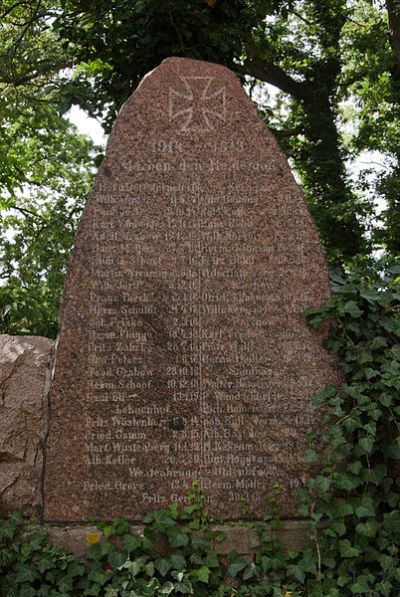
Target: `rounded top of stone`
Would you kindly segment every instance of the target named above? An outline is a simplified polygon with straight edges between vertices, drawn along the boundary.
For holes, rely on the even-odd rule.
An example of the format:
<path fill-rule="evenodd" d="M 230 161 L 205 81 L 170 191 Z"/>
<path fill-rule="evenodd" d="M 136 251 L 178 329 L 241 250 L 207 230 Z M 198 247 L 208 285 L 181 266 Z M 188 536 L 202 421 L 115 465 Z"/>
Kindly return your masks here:
<path fill-rule="evenodd" d="M 213 68 L 226 71 L 230 75 L 234 74 L 230 69 L 225 66 L 221 64 L 207 61 L 175 56 L 171 56 L 164 59 L 160 64 L 155 70 L 160 69 L 164 66 L 168 65 L 175 66 L 191 65 L 202 65 L 206 68 Z"/>
<path fill-rule="evenodd" d="M 175 71 L 177 74 L 183 68 L 187 68 L 190 73 L 191 68 L 197 72 L 206 72 L 210 76 L 218 74 L 219 77 L 224 76 L 234 81 L 241 87 L 240 83 L 235 74 L 235 73 L 225 66 L 217 63 L 200 60 L 189 58 L 174 56 L 166 58 L 156 67 L 147 73 L 141 80 L 131 98 L 135 96 L 137 91 L 142 87 L 143 83 L 149 81 L 155 75 L 163 73 L 163 71 Z"/>

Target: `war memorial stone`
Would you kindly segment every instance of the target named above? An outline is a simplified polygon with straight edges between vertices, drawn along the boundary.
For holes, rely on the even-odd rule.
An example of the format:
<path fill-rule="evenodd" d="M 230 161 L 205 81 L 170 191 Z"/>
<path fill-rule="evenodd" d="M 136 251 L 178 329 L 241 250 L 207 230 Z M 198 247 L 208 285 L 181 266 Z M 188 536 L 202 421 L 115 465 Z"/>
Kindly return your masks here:
<path fill-rule="evenodd" d="M 310 395 L 337 381 L 336 364 L 322 347 L 321 338 L 308 329 L 303 313 L 305 307 L 322 304 L 329 295 L 326 266 L 314 223 L 285 158 L 234 74 L 220 65 L 171 57 L 146 76 L 122 109 L 108 143 L 106 154 L 80 224 L 63 298 L 60 334 L 50 397 L 49 430 L 45 450 L 44 521 L 84 522 L 90 517 L 107 520 L 118 515 L 139 522 L 147 511 L 184 499 L 195 480 L 206 490 L 210 514 L 232 520 L 242 517 L 244 505 L 256 517 L 263 513 L 274 482 L 282 486 L 282 516 L 295 517 L 298 491 L 310 473 L 303 460 L 307 431 L 318 426 L 322 414 L 311 405 Z"/>

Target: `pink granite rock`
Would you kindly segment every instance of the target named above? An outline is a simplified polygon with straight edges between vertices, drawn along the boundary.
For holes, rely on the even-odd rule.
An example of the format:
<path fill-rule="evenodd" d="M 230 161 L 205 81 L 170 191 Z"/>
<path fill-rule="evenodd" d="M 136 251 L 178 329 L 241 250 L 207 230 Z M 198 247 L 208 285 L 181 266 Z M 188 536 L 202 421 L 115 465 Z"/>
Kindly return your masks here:
<path fill-rule="evenodd" d="M 173 501 L 182 503 L 195 480 L 206 490 L 211 515 L 231 519 L 262 514 L 275 482 L 282 487 L 282 515 L 296 517 L 297 494 L 310 473 L 303 460 L 307 431 L 319 425 L 320 413 L 310 404 L 310 395 L 338 380 L 335 360 L 321 347 L 321 338 L 309 331 L 302 313 L 307 306 L 322 304 L 329 295 L 326 265 L 314 224 L 285 158 L 232 72 L 219 65 L 172 57 L 148 74 L 122 109 L 109 140 L 107 152 L 82 219 L 64 293 L 60 335 L 51 400 L 50 426 L 46 450 L 44 519 L 48 521 L 84 521 L 91 516 L 106 520 L 119 515 L 139 522 L 145 512 Z"/>
<path fill-rule="evenodd" d="M 37 518 L 42 507 L 41 488 L 43 457 L 43 446 L 46 430 L 47 396 L 50 374 L 50 363 L 53 341 L 42 337 L 0 335 L 0 416 L 1 420 L 0 431 L 0 516 L 6 516 L 14 510 L 20 510 L 28 517 Z"/>

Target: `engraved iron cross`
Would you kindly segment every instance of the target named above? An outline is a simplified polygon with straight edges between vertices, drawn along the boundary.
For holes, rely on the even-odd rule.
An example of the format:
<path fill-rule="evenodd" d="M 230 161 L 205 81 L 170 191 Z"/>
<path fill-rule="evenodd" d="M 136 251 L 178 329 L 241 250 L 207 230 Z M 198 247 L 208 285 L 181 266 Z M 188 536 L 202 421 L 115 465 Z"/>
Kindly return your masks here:
<path fill-rule="evenodd" d="M 172 88 L 169 91 L 169 117 L 171 121 L 177 119 L 183 120 L 180 131 L 211 131 L 217 122 L 225 122 L 226 118 L 226 90 L 224 86 L 215 91 L 209 91 L 215 77 L 197 76 L 181 76 L 180 78 L 183 83 L 185 89 L 182 93 Z"/>

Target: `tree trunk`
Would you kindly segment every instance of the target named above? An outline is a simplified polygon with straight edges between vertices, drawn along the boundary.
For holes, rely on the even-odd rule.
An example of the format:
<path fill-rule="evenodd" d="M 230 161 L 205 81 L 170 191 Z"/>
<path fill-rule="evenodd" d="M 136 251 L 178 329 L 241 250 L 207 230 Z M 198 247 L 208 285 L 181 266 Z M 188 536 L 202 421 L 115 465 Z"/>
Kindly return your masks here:
<path fill-rule="evenodd" d="M 341 145 L 337 128 L 335 112 L 332 106 L 330 95 L 332 90 L 326 84 L 326 80 L 320 81 L 318 76 L 310 90 L 308 99 L 303 102 L 304 114 L 303 126 L 306 139 L 299 152 L 298 160 L 303 179 L 310 208 L 326 247 L 331 250 L 333 257 L 341 253 L 347 257 L 351 257 L 361 252 L 364 244 L 363 235 L 363 228 L 357 216 L 357 209 L 356 198 L 351 189 L 348 180 L 344 161 L 345 157 Z"/>
<path fill-rule="evenodd" d="M 400 4 L 399 0 L 386 0 L 386 6 L 388 14 L 389 26 L 389 39 L 395 61 L 397 65 L 397 68 L 400 68 Z"/>

